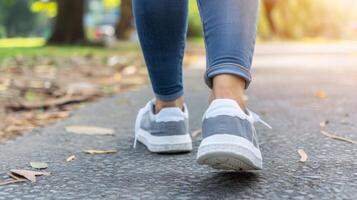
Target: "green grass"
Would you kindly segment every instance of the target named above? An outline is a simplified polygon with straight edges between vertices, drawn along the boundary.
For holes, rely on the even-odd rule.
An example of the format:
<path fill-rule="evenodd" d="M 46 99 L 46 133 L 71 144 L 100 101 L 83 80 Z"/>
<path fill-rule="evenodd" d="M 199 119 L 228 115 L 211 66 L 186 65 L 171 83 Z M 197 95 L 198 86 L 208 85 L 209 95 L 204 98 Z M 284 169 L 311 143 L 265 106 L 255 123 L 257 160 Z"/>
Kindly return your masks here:
<path fill-rule="evenodd" d="M 19 57 L 30 57 L 43 56 L 54 57 L 81 56 L 93 55 L 98 56 L 106 56 L 120 53 L 137 52 L 139 51 L 139 44 L 132 42 L 119 42 L 116 46 L 112 48 L 108 48 L 96 46 L 49 46 L 27 47 L 12 47 L 0 48 L 0 60 L 10 58 Z"/>
<path fill-rule="evenodd" d="M 39 47 L 44 45 L 46 41 L 45 40 L 44 38 L 4 38 L 0 39 L 0 48 L 9 48 L 20 47 L 24 48 L 29 47 Z"/>

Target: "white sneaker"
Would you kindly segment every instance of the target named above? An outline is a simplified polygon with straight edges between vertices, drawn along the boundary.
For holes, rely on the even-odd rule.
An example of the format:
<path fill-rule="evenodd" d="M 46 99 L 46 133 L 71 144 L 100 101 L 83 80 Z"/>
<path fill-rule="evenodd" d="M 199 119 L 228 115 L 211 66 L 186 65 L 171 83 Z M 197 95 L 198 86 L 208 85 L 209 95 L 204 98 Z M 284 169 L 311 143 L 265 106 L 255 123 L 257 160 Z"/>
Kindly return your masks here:
<path fill-rule="evenodd" d="M 212 102 L 203 117 L 202 134 L 203 139 L 199 147 L 197 157 L 197 161 L 199 164 L 208 165 L 216 169 L 233 170 L 255 170 L 262 169 L 262 156 L 259 147 L 256 131 L 254 127 L 254 122 L 260 122 L 270 128 L 271 128 L 268 124 L 260 119 L 258 115 L 248 110 L 247 111 L 248 115 L 240 108 L 236 101 L 228 99 L 217 99 Z"/>
<path fill-rule="evenodd" d="M 138 140 L 147 147 L 149 151 L 159 153 L 182 152 L 187 152 L 192 150 L 192 140 L 188 130 L 188 111 L 186 105 L 184 105 L 184 109 L 182 110 L 176 107 L 164 108 L 157 114 L 154 113 L 154 100 L 152 100 L 147 103 L 145 107 L 140 110 L 137 116 L 135 124 L 135 134 L 134 149 Z"/>

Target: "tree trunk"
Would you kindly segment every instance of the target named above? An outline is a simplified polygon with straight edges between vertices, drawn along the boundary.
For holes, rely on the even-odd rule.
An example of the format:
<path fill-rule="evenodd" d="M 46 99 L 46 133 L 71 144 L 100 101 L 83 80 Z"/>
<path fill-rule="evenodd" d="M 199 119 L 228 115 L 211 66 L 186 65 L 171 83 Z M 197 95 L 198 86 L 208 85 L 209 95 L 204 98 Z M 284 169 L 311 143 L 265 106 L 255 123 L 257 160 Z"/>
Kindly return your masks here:
<path fill-rule="evenodd" d="M 129 39 L 132 31 L 132 23 L 133 19 L 132 8 L 132 0 L 123 0 L 121 1 L 120 12 L 120 19 L 117 24 L 115 28 L 115 33 L 117 38 L 123 40 Z"/>
<path fill-rule="evenodd" d="M 270 30 L 273 34 L 276 34 L 277 32 L 274 20 L 273 19 L 272 13 L 275 6 L 277 2 L 276 0 L 265 0 L 263 1 L 266 12 L 266 16 L 268 21 L 268 23 Z"/>
<path fill-rule="evenodd" d="M 84 6 L 84 0 L 57 0 L 58 4 L 58 11 L 55 24 L 54 26 L 52 35 L 47 43 L 54 44 L 64 44 L 83 43 L 86 41 L 83 24 Z"/>

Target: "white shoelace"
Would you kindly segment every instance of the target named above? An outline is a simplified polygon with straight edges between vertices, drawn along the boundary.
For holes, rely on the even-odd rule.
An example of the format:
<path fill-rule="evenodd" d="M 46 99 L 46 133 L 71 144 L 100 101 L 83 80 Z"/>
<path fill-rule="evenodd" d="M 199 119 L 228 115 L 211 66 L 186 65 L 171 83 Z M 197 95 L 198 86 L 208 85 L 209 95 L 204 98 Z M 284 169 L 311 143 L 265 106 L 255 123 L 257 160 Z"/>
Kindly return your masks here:
<path fill-rule="evenodd" d="M 138 136 L 137 137 L 137 133 L 135 133 L 134 140 L 133 148 L 136 148 Z"/>
<path fill-rule="evenodd" d="M 254 123 L 259 122 L 261 123 L 265 126 L 270 129 L 272 129 L 272 126 L 268 124 L 268 123 L 261 119 L 259 115 L 249 110 L 248 111 L 252 117 L 253 119 L 253 121 Z"/>

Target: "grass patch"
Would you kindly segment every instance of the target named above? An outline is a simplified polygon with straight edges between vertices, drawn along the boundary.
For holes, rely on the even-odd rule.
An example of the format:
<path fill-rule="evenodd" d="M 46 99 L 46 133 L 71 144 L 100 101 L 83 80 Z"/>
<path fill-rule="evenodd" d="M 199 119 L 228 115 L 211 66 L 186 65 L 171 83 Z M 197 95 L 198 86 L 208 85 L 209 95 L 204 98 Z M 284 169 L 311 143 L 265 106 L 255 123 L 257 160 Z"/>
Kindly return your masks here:
<path fill-rule="evenodd" d="M 0 48 L 14 48 L 19 47 L 24 48 L 39 47 L 45 45 L 45 41 L 46 42 L 44 38 L 3 38 L 5 39 L 0 39 Z"/>
<path fill-rule="evenodd" d="M 44 57 L 42 56 L 49 57 L 53 57 L 82 56 L 92 55 L 99 56 L 106 56 L 115 54 L 135 52 L 139 52 L 140 49 L 138 44 L 134 42 L 119 42 L 115 47 L 109 48 L 93 46 L 49 46 L 27 47 L 20 47 L 4 48 L 0 48 L 0 60 L 5 59 L 17 57 Z"/>

